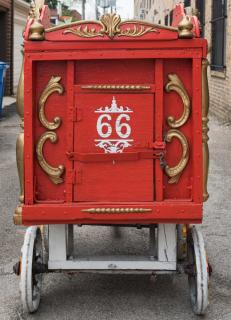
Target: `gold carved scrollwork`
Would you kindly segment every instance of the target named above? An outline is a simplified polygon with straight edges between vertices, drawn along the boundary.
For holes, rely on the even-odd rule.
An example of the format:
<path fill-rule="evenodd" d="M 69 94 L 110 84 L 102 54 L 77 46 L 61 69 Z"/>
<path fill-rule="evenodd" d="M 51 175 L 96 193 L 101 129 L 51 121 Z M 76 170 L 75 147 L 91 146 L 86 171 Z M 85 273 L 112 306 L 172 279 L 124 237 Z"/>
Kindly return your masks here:
<path fill-rule="evenodd" d="M 60 83 L 61 77 L 57 76 L 52 76 L 42 93 L 39 100 L 39 110 L 38 114 L 41 124 L 46 128 L 50 130 L 56 130 L 61 124 L 61 117 L 55 117 L 52 122 L 47 120 L 45 114 L 45 105 L 47 100 L 49 96 L 55 92 L 62 94 L 64 89 Z M 63 182 L 63 180 L 61 177 L 65 169 L 63 165 L 59 165 L 57 168 L 53 167 L 47 163 L 43 154 L 43 147 L 44 143 L 48 140 L 52 143 L 56 143 L 58 140 L 56 133 L 51 131 L 47 131 L 42 134 L 38 141 L 36 149 L 38 161 L 41 167 L 51 180 L 55 184 L 59 184 Z"/>
<path fill-rule="evenodd" d="M 185 124 L 187 121 L 189 117 L 191 109 L 191 105 L 189 96 L 184 86 L 184 85 L 180 79 L 176 74 L 169 74 L 168 77 L 170 81 L 166 84 L 165 88 L 166 92 L 176 91 L 175 92 L 181 97 L 183 104 L 184 109 L 182 115 L 179 119 L 175 119 L 173 116 L 169 116 L 167 120 L 168 124 L 171 128 L 178 128 Z"/>
<path fill-rule="evenodd" d="M 66 34 L 71 33 L 80 37 L 87 38 L 102 37 L 105 35 L 112 39 L 116 36 L 139 37 L 145 34 L 152 32 L 159 32 L 153 25 L 149 23 L 145 23 L 141 24 L 136 21 L 126 21 L 122 22 L 120 16 L 115 13 L 113 14 L 106 14 L 102 16 L 100 21 L 80 21 L 79 24 L 74 24 L 77 26 L 74 28 L 69 28 L 63 32 Z M 129 24 L 133 24 L 132 28 L 127 27 L 126 29 L 120 28 L 125 24 Z M 88 26 L 91 24 L 97 25 L 99 26 L 99 30 L 92 26 Z"/>
<path fill-rule="evenodd" d="M 169 130 L 165 138 L 166 143 L 167 142 L 171 142 L 173 138 L 177 138 L 180 141 L 182 149 L 182 156 L 180 161 L 177 165 L 173 167 L 169 167 L 168 165 L 165 166 L 165 170 L 166 174 L 170 177 L 168 183 L 172 184 L 178 182 L 183 170 L 184 170 L 188 162 L 189 158 L 189 147 L 188 142 L 184 134 L 178 130 L 174 129 L 170 129 L 172 130 Z"/>
<path fill-rule="evenodd" d="M 43 148 L 44 144 L 48 139 L 52 143 L 56 143 L 58 139 L 56 133 L 51 131 L 46 131 L 48 132 L 43 133 L 39 139 L 36 149 L 37 157 L 38 160 L 40 165 L 45 172 L 49 177 L 51 181 L 55 184 L 59 184 L 63 182 L 63 180 L 61 177 L 65 169 L 63 165 L 59 165 L 58 167 L 53 167 L 47 163 L 44 157 L 43 152 Z"/>
<path fill-rule="evenodd" d="M 45 112 L 45 104 L 49 96 L 55 92 L 57 92 L 60 94 L 62 94 L 64 90 L 62 86 L 59 82 L 62 78 L 58 76 L 52 76 L 48 83 L 46 87 L 43 91 L 40 97 L 39 102 L 39 119 L 42 125 L 46 128 L 50 130 L 54 130 L 58 128 L 60 126 L 61 122 L 61 121 L 60 117 L 55 117 L 52 122 L 50 122 L 46 119 Z"/>

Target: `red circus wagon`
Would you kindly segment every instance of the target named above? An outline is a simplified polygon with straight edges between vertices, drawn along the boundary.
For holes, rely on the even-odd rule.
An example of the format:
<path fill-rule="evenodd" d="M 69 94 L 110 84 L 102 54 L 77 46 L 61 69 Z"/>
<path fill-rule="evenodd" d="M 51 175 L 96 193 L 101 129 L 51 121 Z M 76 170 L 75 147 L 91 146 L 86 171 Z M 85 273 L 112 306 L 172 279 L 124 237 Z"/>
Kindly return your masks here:
<path fill-rule="evenodd" d="M 36 312 L 40 301 L 41 278 L 43 273 L 57 271 L 126 273 L 147 273 L 151 274 L 185 272 L 188 276 L 192 304 L 195 314 L 204 314 L 208 304 L 208 267 L 202 234 L 196 225 L 202 222 L 203 201 L 207 200 L 208 153 L 207 136 L 208 126 L 207 42 L 199 37 L 199 24 L 197 18 L 185 16 L 182 5 L 178 5 L 174 11 L 173 28 L 136 20 L 122 21 L 118 14 L 106 14 L 98 21 L 79 21 L 66 25 L 49 27 L 49 11 L 47 6 L 32 8 L 24 33 L 24 65 L 19 85 L 17 106 L 23 129 L 17 140 L 17 158 L 21 187 L 20 203 L 14 213 L 14 223 L 29 226 L 26 232 L 21 259 L 15 266 L 15 272 L 21 276 L 20 287 L 23 306 L 26 312 Z M 106 257 L 77 257 L 73 239 L 73 225 L 124 226 L 150 228 L 149 238 L 150 248 L 148 255 L 139 257 L 133 255 Z M 48 255 L 44 258 L 44 241 Z"/>

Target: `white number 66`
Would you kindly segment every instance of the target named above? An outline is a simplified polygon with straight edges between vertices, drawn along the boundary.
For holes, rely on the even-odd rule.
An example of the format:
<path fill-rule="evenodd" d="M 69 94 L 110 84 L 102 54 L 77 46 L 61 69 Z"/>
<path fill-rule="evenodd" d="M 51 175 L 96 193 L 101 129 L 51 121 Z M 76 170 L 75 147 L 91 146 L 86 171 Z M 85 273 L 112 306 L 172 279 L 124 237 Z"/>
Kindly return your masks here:
<path fill-rule="evenodd" d="M 120 114 L 117 118 L 116 120 L 115 127 L 116 132 L 119 137 L 125 139 L 129 137 L 131 133 L 131 128 L 129 124 L 127 123 L 121 123 L 121 121 L 123 118 L 127 121 L 130 121 L 130 116 L 126 114 Z M 111 116 L 107 114 L 104 114 L 100 116 L 97 121 L 97 131 L 100 137 L 104 138 L 108 138 L 112 133 L 112 129 L 111 125 L 107 122 L 103 122 L 103 120 L 104 118 L 110 121 L 112 120 Z M 125 132 L 123 133 L 122 134 L 122 129 L 125 128 Z M 103 132 L 103 128 L 106 128 L 106 132 Z"/>

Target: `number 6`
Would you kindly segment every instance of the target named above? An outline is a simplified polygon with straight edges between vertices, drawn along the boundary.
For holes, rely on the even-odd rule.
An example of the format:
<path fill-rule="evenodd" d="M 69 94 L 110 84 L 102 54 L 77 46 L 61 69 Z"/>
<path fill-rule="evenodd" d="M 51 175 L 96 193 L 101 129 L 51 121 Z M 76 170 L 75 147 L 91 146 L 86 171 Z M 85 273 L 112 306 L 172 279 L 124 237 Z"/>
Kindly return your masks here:
<path fill-rule="evenodd" d="M 115 128 L 116 126 L 116 131 L 118 135 L 120 138 L 124 138 L 124 139 L 129 137 L 131 133 L 131 128 L 129 124 L 127 123 L 122 123 L 121 125 L 121 121 L 124 117 L 127 121 L 130 121 L 130 116 L 126 114 L 122 114 L 118 116 L 116 121 Z M 122 128 L 126 128 L 126 132 L 124 133 L 122 133 Z"/>
<path fill-rule="evenodd" d="M 112 131 L 112 128 L 110 124 L 106 122 L 102 123 L 103 118 L 107 118 L 108 122 L 109 121 L 111 120 L 111 116 L 107 114 L 104 114 L 100 116 L 97 121 L 97 131 L 100 137 L 101 136 L 103 138 L 107 138 L 111 135 Z M 106 127 L 107 128 L 107 132 L 103 133 L 103 127 Z"/>

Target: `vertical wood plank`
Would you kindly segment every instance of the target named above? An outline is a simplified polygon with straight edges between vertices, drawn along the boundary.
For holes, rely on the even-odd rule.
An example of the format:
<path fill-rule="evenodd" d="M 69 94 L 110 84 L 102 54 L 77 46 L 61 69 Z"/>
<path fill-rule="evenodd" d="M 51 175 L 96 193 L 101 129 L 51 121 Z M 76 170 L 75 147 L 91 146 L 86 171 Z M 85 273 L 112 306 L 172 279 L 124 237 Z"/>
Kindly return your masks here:
<path fill-rule="evenodd" d="M 67 101 L 66 120 L 67 124 L 66 129 L 67 138 L 66 136 L 67 146 L 67 152 L 73 152 L 74 150 L 74 112 L 75 112 L 74 107 L 74 61 L 68 61 L 66 70 L 67 74 L 67 79 L 66 86 L 65 90 L 67 91 Z M 72 202 L 73 200 L 73 175 L 74 165 L 73 161 L 67 159 L 66 164 L 66 168 L 67 172 L 66 177 L 66 185 L 65 183 L 66 191 L 66 202 Z"/>
<path fill-rule="evenodd" d="M 192 150 L 191 151 L 192 160 L 193 164 L 193 175 L 194 179 L 193 184 L 193 201 L 197 203 L 203 202 L 203 167 L 202 144 L 202 92 L 201 67 L 201 63 L 202 63 L 200 58 L 194 58 L 193 61 L 193 86 L 192 107 L 192 111 L 193 129 L 192 127 L 193 135 L 193 145 L 190 146 Z"/>
<path fill-rule="evenodd" d="M 164 82 L 163 75 L 163 59 L 156 59 L 155 64 L 155 76 L 156 92 L 154 105 L 155 113 L 155 120 L 154 133 L 155 141 L 163 141 L 163 91 L 164 85 L 163 80 Z M 157 201 L 162 201 L 163 199 L 163 171 L 161 167 L 160 166 L 160 162 L 158 158 L 156 161 L 155 159 L 155 175 L 154 179 L 155 183 L 155 196 L 154 200 Z"/>
<path fill-rule="evenodd" d="M 165 262 L 175 262 L 176 260 L 176 225 L 174 224 L 159 224 L 158 227 L 158 261 Z"/>
<path fill-rule="evenodd" d="M 67 254 L 66 243 L 66 225 L 64 224 L 62 225 L 49 225 L 49 261 L 66 261 Z"/>
<path fill-rule="evenodd" d="M 34 151 L 34 138 L 33 125 L 34 117 L 36 117 L 35 110 L 36 110 L 35 101 L 33 98 L 34 89 L 33 84 L 36 86 L 36 82 L 32 80 L 37 76 L 34 73 L 32 58 L 31 59 L 29 54 L 25 54 L 25 61 L 24 74 L 25 72 L 24 81 L 24 133 L 25 131 L 24 137 L 25 141 L 24 146 L 25 147 L 24 152 L 24 163 L 26 170 L 24 170 L 25 174 L 24 178 L 25 194 L 25 204 L 29 205 L 34 203 L 34 180 L 33 171 L 34 165 L 33 161 Z"/>

